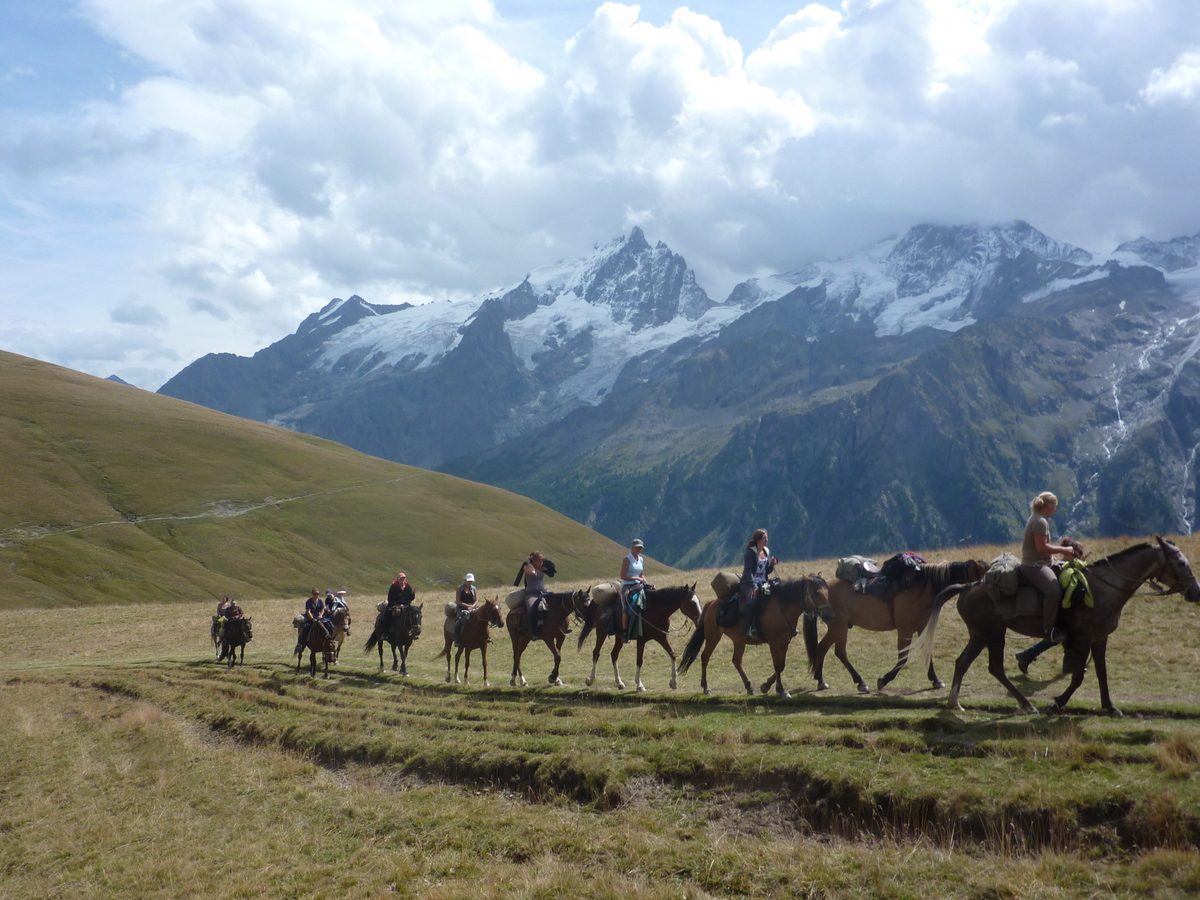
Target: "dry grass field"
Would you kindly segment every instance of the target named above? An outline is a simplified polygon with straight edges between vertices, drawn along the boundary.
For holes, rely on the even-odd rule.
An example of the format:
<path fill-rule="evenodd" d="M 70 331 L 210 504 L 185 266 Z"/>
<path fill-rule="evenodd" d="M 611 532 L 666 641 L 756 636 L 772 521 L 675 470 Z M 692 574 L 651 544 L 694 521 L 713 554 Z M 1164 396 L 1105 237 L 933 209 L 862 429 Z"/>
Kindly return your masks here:
<path fill-rule="evenodd" d="M 425 591 L 426 630 L 408 658 L 412 676 L 403 680 L 362 652 L 378 597 L 351 596 L 355 630 L 329 680 L 296 673 L 291 621 L 300 599 L 257 600 L 245 605 L 256 626 L 243 668 L 216 665 L 208 638 L 212 602 L 15 611 L 19 627 L 0 662 L 4 727 L 0 732 L 0 879 L 5 897 L 735 897 L 924 898 L 1192 897 L 1200 893 L 1200 611 L 1173 597 L 1136 596 L 1108 650 L 1112 690 L 1125 719 L 1101 717 L 1091 673 L 1065 717 L 1024 716 L 978 662 L 963 685 L 964 713 L 951 713 L 918 672 L 905 670 L 887 691 L 860 697 L 836 660 L 826 661 L 831 691 L 815 693 L 797 640 L 785 676 L 794 698 L 746 698 L 723 645 L 709 669 L 715 697 L 698 693 L 698 667 L 670 692 L 668 661 L 657 647 L 646 650 L 646 694 L 615 690 L 605 650 L 595 688 L 585 688 L 591 652 L 565 654 L 562 689 L 546 686 L 550 657 L 540 645 L 527 651 L 525 690 L 507 686 L 512 652 L 498 630 L 489 656 L 490 689 L 476 658 L 470 686 L 444 683 L 439 612 L 450 593 Z M 894 662 L 894 636 L 851 631 L 849 656 L 870 684 Z M 952 608 L 943 617 L 935 660 L 947 681 L 965 633 Z M 1059 687 L 1053 653 L 1016 682 L 1042 706 Z M 756 684 L 770 673 L 766 651 L 752 648 L 746 666 Z M 783 577 L 833 568 L 827 560 L 782 566 Z M 680 618 L 673 642 L 680 653 L 690 630 Z M 632 685 L 633 653 L 620 658 L 626 683 Z M 700 581 L 703 597 L 711 571 L 676 577 Z"/>

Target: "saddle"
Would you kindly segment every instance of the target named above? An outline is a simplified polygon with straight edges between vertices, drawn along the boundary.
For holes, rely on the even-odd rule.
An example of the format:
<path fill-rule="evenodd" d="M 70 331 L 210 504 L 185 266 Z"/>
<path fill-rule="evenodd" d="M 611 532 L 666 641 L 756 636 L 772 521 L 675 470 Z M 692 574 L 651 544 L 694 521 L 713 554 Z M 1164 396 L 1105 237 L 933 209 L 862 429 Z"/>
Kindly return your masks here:
<path fill-rule="evenodd" d="M 872 577 L 864 575 L 856 580 L 853 586 L 856 593 L 873 595 L 885 601 L 891 601 L 898 593 L 912 589 L 922 583 L 925 577 L 923 570 L 925 560 L 916 553 L 906 551 L 889 558 L 879 569 L 878 574 Z"/>

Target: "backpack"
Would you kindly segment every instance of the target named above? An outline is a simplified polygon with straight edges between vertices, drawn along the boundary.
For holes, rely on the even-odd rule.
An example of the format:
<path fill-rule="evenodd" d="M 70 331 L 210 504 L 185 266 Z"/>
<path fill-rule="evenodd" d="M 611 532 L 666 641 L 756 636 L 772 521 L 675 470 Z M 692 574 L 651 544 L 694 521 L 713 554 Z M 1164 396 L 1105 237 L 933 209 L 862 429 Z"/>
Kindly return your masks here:
<path fill-rule="evenodd" d="M 866 576 L 872 576 L 879 573 L 879 565 L 875 560 L 860 556 L 849 556 L 838 560 L 837 566 L 834 577 L 843 581 L 854 582 Z"/>
<path fill-rule="evenodd" d="M 984 575 L 982 581 L 983 586 L 995 603 L 1003 598 L 1017 594 L 1020 586 L 1018 575 L 1019 560 L 1015 555 L 1006 552 L 992 560 L 987 571 Z"/>

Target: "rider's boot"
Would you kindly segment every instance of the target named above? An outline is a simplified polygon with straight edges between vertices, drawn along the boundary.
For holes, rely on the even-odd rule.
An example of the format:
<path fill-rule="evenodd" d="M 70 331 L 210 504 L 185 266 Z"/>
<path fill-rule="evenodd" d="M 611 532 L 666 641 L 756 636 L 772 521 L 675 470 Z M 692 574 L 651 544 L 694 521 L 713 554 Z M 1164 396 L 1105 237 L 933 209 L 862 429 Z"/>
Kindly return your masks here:
<path fill-rule="evenodd" d="M 761 635 L 757 619 L 757 599 L 751 599 L 746 603 L 743 613 L 745 622 L 744 627 L 744 637 L 749 640 L 757 640 L 761 639 Z"/>

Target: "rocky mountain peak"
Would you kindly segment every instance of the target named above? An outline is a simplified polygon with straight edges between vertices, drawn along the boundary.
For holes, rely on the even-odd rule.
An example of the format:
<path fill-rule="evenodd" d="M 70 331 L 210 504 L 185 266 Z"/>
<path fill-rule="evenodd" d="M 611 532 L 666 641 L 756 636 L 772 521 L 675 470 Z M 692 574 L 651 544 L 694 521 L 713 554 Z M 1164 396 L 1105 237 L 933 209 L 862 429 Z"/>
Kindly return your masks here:
<path fill-rule="evenodd" d="M 945 226 L 922 224 L 913 227 L 894 244 L 885 261 L 884 271 L 896 281 L 897 296 L 902 298 L 925 294 L 942 285 L 948 288 L 967 288 L 989 277 L 999 263 L 1027 252 L 1043 259 L 1085 265 L 1092 263 L 1091 253 L 1051 238 L 1025 222 L 1018 220 L 1008 224 L 983 228 L 977 225 Z"/>
<path fill-rule="evenodd" d="M 1171 272 L 1200 265 L 1200 233 L 1190 237 L 1177 237 L 1167 241 L 1154 241 L 1144 237 L 1123 243 L 1117 247 L 1116 254 L 1127 253 L 1154 267 Z"/>

